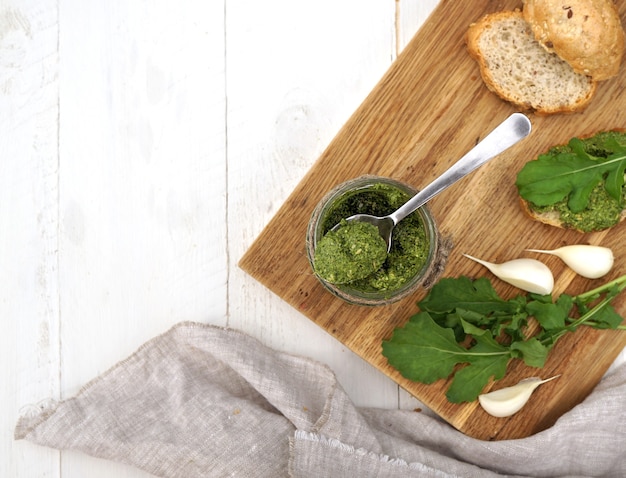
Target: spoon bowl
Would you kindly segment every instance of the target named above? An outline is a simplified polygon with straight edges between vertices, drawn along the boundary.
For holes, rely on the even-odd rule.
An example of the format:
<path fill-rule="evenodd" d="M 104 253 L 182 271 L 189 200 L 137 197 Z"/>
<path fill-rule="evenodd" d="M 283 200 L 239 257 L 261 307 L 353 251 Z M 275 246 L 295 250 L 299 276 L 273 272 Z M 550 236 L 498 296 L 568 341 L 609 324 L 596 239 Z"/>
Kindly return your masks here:
<path fill-rule="evenodd" d="M 488 161 L 512 146 L 527 136 L 531 130 L 530 120 L 522 113 L 513 113 L 473 148 L 441 175 L 394 212 L 386 216 L 381 217 L 365 214 L 359 214 L 348 217 L 345 221 L 360 221 L 369 223 L 377 227 L 380 235 L 385 241 L 388 253 L 391 249 L 392 233 L 397 223 L 416 210 L 442 191 Z M 339 223 L 331 229 L 335 230 L 343 224 Z"/>

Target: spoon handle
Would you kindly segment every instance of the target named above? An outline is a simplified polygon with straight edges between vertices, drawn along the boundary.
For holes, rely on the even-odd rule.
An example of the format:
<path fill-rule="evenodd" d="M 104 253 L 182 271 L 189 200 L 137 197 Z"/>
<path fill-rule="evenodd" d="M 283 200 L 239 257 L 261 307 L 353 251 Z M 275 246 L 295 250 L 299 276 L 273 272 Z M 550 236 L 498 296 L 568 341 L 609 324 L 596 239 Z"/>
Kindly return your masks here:
<path fill-rule="evenodd" d="M 522 113 L 513 113 L 473 148 L 430 184 L 420 191 L 396 211 L 390 215 L 395 224 L 424 204 L 445 189 L 477 168 L 515 144 L 529 134 L 531 130 L 531 124 L 528 118 Z"/>

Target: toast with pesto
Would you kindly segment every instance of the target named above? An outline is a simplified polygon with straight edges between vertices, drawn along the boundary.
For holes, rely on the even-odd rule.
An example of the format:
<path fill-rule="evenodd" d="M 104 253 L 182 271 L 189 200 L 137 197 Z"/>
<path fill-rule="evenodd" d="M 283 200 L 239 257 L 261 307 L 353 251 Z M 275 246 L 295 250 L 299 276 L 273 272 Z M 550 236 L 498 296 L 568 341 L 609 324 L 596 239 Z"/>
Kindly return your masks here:
<path fill-rule="evenodd" d="M 581 138 L 572 138 L 567 144 L 555 146 L 528 163 L 518 172 L 516 182 L 522 209 L 533 219 L 553 226 L 587 232 L 598 231 L 610 228 L 626 219 L 624 176 L 626 167 L 626 130 L 601 131 L 592 136 Z"/>

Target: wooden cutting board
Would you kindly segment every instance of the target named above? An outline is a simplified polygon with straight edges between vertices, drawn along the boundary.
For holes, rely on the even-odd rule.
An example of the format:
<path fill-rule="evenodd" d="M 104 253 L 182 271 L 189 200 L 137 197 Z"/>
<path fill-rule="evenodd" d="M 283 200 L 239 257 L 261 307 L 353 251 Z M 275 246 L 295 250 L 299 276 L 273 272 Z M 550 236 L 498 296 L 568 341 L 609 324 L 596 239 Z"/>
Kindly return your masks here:
<path fill-rule="evenodd" d="M 552 425 L 560 416 L 585 398 L 626 344 L 626 331 L 598 331 L 584 328 L 558 341 L 543 370 L 529 368 L 518 361 L 511 363 L 504 379 L 497 383 L 497 389 L 530 376 L 549 377 L 560 373 L 562 377 L 539 388 L 524 409 L 510 418 L 495 418 L 486 414 L 477 403 L 451 404 L 445 398 L 448 380 L 426 385 L 406 380 L 390 367 L 381 353 L 381 340 L 390 337 L 394 328 L 401 326 L 418 310 L 415 303 L 425 295 L 425 290 L 390 306 L 372 308 L 350 305 L 329 294 L 311 274 L 305 251 L 305 232 L 312 210 L 325 193 L 339 183 L 364 174 L 376 174 L 402 180 L 420 189 L 446 169 L 515 109 L 489 92 L 480 78 L 478 69 L 465 50 L 463 36 L 469 24 L 487 12 L 521 7 L 521 2 L 476 0 L 469 9 L 466 2 L 443 0 L 357 111 L 351 117 L 240 261 L 240 267 L 375 367 L 385 373 L 457 429 L 473 437 L 490 440 L 526 437 Z M 462 252 L 496 262 L 530 255 L 525 248 L 551 249 L 565 244 L 590 243 L 612 247 L 616 257 L 614 270 L 603 279 L 591 281 L 576 276 L 555 257 L 541 256 L 556 275 L 555 293 L 580 293 L 625 273 L 626 257 L 623 246 L 624 224 L 605 232 L 586 234 L 562 230 L 531 221 L 520 211 L 514 182 L 520 167 L 553 145 L 565 143 L 573 136 L 588 135 L 600 130 L 626 126 L 625 66 L 619 76 L 600 84 L 592 104 L 582 114 L 541 117 L 529 114 L 534 129 L 529 137 L 432 200 L 429 205 L 442 233 L 454 242 L 444 276 L 488 276 L 502 295 L 511 296 L 520 292 L 496 280 L 487 270 L 463 257 Z M 626 302 L 622 295 L 613 303 L 622 316 L 626 316 Z M 620 13 L 624 22 L 626 2 L 620 2 Z M 283 248 L 276 248 L 276 236 L 282 237 Z"/>

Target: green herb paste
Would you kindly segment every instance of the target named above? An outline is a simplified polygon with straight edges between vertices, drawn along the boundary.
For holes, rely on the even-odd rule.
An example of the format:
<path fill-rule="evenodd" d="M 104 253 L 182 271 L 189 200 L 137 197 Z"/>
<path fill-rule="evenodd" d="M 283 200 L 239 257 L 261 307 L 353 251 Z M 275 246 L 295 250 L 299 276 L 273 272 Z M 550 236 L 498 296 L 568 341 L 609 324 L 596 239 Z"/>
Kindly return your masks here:
<path fill-rule="evenodd" d="M 538 212 L 547 212 L 554 211 L 559 213 L 560 220 L 566 225 L 584 232 L 589 232 L 602 230 L 613 226 L 619 222 L 623 208 L 613 197 L 609 196 L 605 189 L 603 184 L 599 184 L 591 192 L 588 205 L 583 211 L 577 212 L 572 212 L 568 206 L 567 198 L 552 205 L 546 206 L 539 206 L 531 204 L 532 209 Z M 626 190 L 624 190 L 623 197 L 623 201 L 626 200 Z"/>
<path fill-rule="evenodd" d="M 317 245 L 314 261 L 314 268 L 318 275 L 327 281 L 334 284 L 343 284 L 366 278 L 380 268 L 387 258 L 387 247 L 376 226 L 368 223 L 357 221 L 343 221 L 341 227 L 334 231 L 328 231 Z"/>
<path fill-rule="evenodd" d="M 366 276 L 349 282 L 350 288 L 364 292 L 392 292 L 402 287 L 424 267 L 429 254 L 429 244 L 424 226 L 418 213 L 413 213 L 398 223 L 393 232 L 391 250 L 380 267 L 374 269 Z M 315 269 L 323 240 L 331 234 L 330 229 L 344 219 L 355 214 L 371 214 L 377 216 L 383 216 L 395 211 L 411 197 L 396 187 L 385 184 L 375 184 L 365 188 L 357 189 L 341 196 L 329 210 L 322 221 L 322 230 L 326 236 L 318 243 L 315 253 Z M 340 271 L 349 271 L 355 266 L 338 255 L 333 260 L 336 275 L 340 275 Z M 378 235 L 376 227 L 372 226 Z M 350 234 L 349 228 L 345 233 Z M 337 232 L 345 228 L 340 227 Z M 350 242 L 349 237 L 346 244 Z"/>

